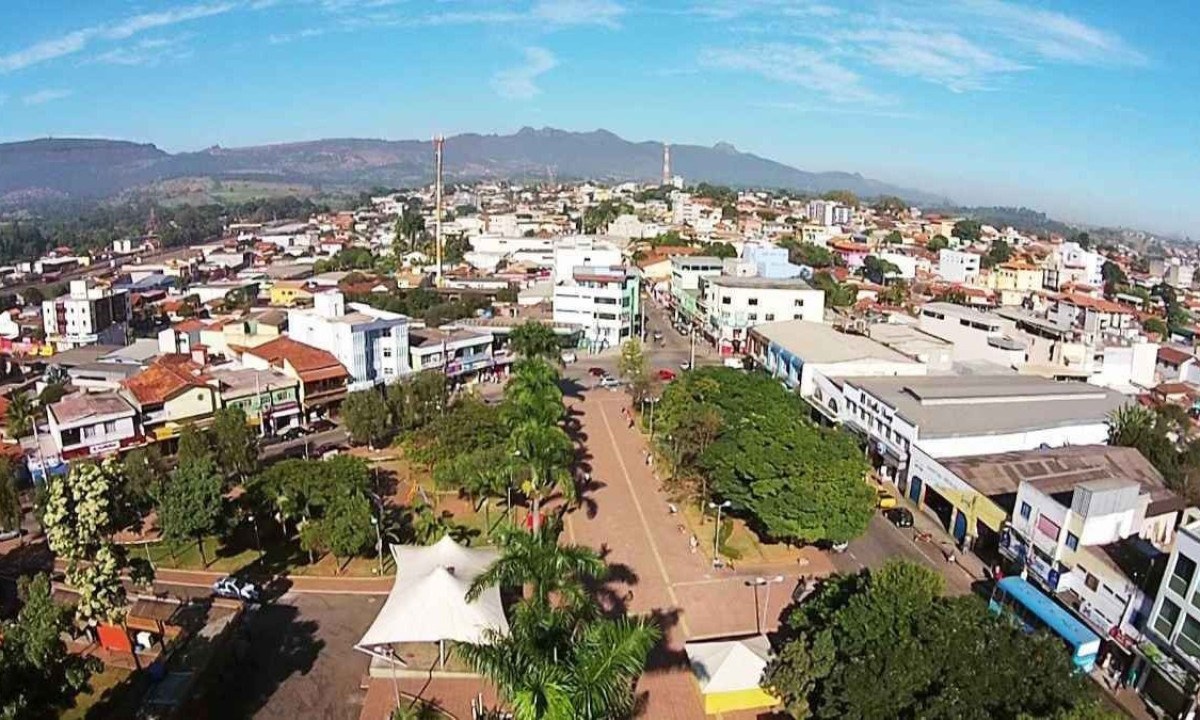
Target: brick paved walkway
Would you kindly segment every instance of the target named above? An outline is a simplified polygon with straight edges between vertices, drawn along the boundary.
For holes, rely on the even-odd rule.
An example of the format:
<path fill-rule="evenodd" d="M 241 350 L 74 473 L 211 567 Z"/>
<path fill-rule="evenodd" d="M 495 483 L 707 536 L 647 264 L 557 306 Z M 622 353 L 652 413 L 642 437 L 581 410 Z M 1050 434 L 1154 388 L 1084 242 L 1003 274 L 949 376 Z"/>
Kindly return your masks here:
<path fill-rule="evenodd" d="M 617 580 L 608 585 L 617 599 L 627 599 L 630 612 L 652 614 L 663 619 L 667 638 L 638 687 L 649 695 L 643 718 L 703 718 L 701 698 L 682 651 L 685 640 L 756 633 L 755 590 L 746 580 L 767 573 L 786 576 L 784 582 L 774 586 L 768 611 L 765 594 L 761 589 L 757 599 L 763 630 L 773 629 L 799 574 L 824 574 L 833 570 L 828 561 L 815 553 L 804 567 L 740 568 L 736 571 L 713 569 L 704 555 L 690 551 L 690 533 L 678 529 L 682 520 L 670 513 L 667 498 L 644 459 L 647 448 L 645 438 L 629 426 L 621 411 L 628 398 L 622 393 L 589 392 L 583 400 L 571 399 L 567 405 L 580 423 L 580 440 L 589 454 L 584 459 L 596 487 L 588 493 L 589 504 L 567 516 L 567 534 L 570 541 L 608 550 L 608 562 L 632 571 L 636 581 Z"/>

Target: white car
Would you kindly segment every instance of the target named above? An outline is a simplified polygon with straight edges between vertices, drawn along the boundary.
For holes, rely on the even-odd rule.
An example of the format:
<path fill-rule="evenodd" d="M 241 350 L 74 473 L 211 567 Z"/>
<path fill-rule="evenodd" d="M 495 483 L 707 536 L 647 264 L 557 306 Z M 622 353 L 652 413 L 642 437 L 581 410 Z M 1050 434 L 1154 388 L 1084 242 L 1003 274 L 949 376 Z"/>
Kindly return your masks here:
<path fill-rule="evenodd" d="M 687 371 L 691 369 L 691 363 L 690 363 L 686 361 L 680 364 L 681 369 L 685 371 Z"/>
<path fill-rule="evenodd" d="M 599 387 L 608 388 L 615 388 L 620 386 L 620 381 L 616 378 L 610 375 L 606 375 L 601 378 L 599 382 Z"/>
<path fill-rule="evenodd" d="M 255 584 L 230 576 L 226 576 L 213 583 L 212 590 L 215 595 L 226 598 L 242 600 L 248 602 L 258 602 L 260 597 L 259 590 Z"/>
<path fill-rule="evenodd" d="M 577 355 L 573 352 L 567 351 L 561 353 L 561 360 L 563 364 L 567 365 L 575 363 L 577 360 Z"/>

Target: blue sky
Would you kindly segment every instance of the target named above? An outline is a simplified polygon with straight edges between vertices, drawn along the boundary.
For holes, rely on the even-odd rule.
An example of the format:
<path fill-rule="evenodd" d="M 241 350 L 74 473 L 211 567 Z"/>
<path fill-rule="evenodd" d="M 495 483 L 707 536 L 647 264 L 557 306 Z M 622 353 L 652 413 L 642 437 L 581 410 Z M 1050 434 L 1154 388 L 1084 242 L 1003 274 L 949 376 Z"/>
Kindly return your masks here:
<path fill-rule="evenodd" d="M 332 137 L 424 138 L 438 132 L 510 132 L 524 125 L 583 130 L 604 127 L 630 139 L 706 144 L 720 141 L 809 170 L 844 170 L 945 194 L 971 204 L 1025 204 L 1071 220 L 1132 225 L 1200 236 L 1200 206 L 1192 196 L 1200 181 L 1200 49 L 1193 40 L 1200 23 L 1200 3 L 1162 0 L 1149 9 L 1128 1 L 886 0 L 219 0 L 3 0 L 0 14 L 0 141 L 43 136 L 93 136 L 153 142 L 170 151 Z"/>

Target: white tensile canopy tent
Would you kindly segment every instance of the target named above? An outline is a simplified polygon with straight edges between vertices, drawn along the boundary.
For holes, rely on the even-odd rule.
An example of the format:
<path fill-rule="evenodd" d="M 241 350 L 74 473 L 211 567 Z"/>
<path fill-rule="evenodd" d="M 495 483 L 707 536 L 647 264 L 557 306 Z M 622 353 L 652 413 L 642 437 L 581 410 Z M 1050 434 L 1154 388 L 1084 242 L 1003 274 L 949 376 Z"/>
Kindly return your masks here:
<path fill-rule="evenodd" d="M 760 686 L 762 675 L 772 655 L 770 644 L 766 636 L 759 635 L 740 639 L 728 640 L 695 641 L 685 643 L 685 649 L 701 692 L 704 698 L 706 714 L 711 714 L 773 706 L 779 701 Z"/>
<path fill-rule="evenodd" d="M 497 559 L 499 552 L 493 549 L 464 548 L 447 535 L 431 546 L 390 546 L 397 568 L 394 585 L 373 624 L 355 647 L 371 655 L 390 658 L 390 646 L 399 643 L 437 642 L 444 665 L 444 641 L 480 643 L 489 629 L 504 633 L 509 632 L 498 587 L 487 588 L 475 602 L 467 602 L 466 594 L 473 581 Z"/>

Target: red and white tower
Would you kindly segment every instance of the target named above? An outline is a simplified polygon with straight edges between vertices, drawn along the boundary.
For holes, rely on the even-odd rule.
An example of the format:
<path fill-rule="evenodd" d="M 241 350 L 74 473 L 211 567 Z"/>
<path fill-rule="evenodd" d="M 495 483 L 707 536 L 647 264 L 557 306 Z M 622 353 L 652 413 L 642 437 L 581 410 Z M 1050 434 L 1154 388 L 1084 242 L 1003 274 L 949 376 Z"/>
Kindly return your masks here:
<path fill-rule="evenodd" d="M 433 141 L 435 152 L 435 234 L 436 274 L 435 287 L 442 287 L 443 256 L 442 235 L 443 178 L 443 159 L 444 137 L 440 135 L 434 137 Z"/>
<path fill-rule="evenodd" d="M 672 180 L 670 154 L 670 146 L 664 142 L 663 149 L 663 158 L 662 181 L 662 185 L 670 185 Z"/>

